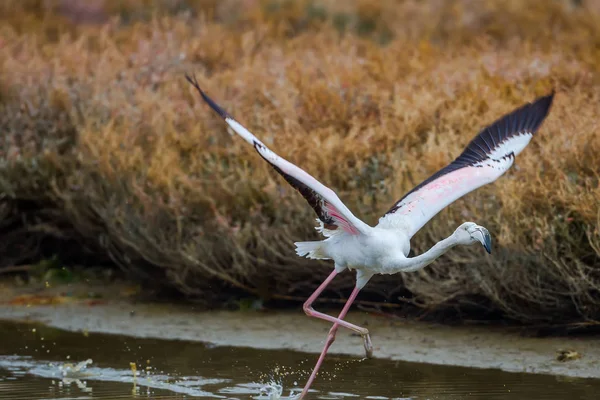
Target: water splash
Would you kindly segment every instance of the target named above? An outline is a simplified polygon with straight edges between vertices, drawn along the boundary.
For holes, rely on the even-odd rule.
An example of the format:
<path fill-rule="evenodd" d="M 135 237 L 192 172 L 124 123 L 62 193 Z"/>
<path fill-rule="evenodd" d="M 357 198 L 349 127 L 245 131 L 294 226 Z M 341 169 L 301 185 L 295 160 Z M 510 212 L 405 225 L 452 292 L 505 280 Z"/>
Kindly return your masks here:
<path fill-rule="evenodd" d="M 295 389 L 291 389 L 288 397 L 282 397 L 283 391 L 283 386 L 281 382 L 269 381 L 269 382 L 260 386 L 259 390 L 260 394 L 253 399 L 262 400 L 294 400 L 299 398 L 300 392 L 294 393 Z"/>
<path fill-rule="evenodd" d="M 62 374 L 63 378 L 70 378 L 75 379 L 85 377 L 89 375 L 85 371 L 88 365 L 92 364 L 92 359 L 88 359 L 78 363 L 74 365 L 71 363 L 65 363 L 59 366 L 58 365 L 58 369 Z M 48 365 L 53 366 L 53 364 L 51 363 Z"/>
<path fill-rule="evenodd" d="M 13 376 L 22 376 L 30 374 L 49 379 L 61 389 L 74 384 L 83 392 L 92 393 L 92 388 L 88 386 L 88 381 L 101 381 L 127 383 L 132 385 L 134 391 L 139 393 L 143 389 L 158 389 L 192 396 L 216 398 L 229 398 L 233 395 L 247 394 L 258 400 L 293 400 L 298 398 L 301 390 L 291 389 L 288 396 L 283 395 L 284 389 L 281 381 L 273 377 L 266 383 L 248 383 L 216 389 L 216 393 L 204 390 L 202 386 L 229 383 L 231 379 L 207 378 L 196 376 L 172 376 L 164 374 L 151 374 L 147 371 L 139 371 L 134 363 L 130 364 L 129 368 L 118 369 L 93 366 L 93 360 L 89 359 L 76 363 L 69 362 L 61 363 L 34 360 L 30 357 L 14 356 L 0 356 L 0 368 L 10 371 Z"/>
<path fill-rule="evenodd" d="M 132 369 L 120 369 L 93 367 L 91 358 L 76 364 L 68 363 L 59 364 L 51 362 L 37 361 L 29 357 L 11 356 L 0 356 L 0 368 L 10 371 L 14 376 L 22 376 L 26 374 L 30 374 L 45 378 L 49 378 L 58 381 L 57 385 L 62 388 L 74 384 L 84 392 L 89 393 L 93 390 L 87 386 L 87 381 L 101 381 L 127 383 L 132 384 L 135 391 L 139 392 L 140 388 L 157 389 L 193 396 L 219 398 L 227 397 L 203 390 L 202 386 L 210 384 L 227 383 L 230 379 L 209 379 L 198 376 L 190 376 L 176 377 L 163 374 L 147 374 L 143 376 L 137 373 L 132 373 Z"/>
<path fill-rule="evenodd" d="M 59 383 L 59 387 L 63 387 L 65 385 L 69 386 L 74 383 L 82 392 L 89 393 L 93 392 L 91 387 L 87 387 L 87 382 L 80 380 L 90 376 L 85 371 L 88 365 L 92 364 L 92 359 L 88 359 L 78 363 L 74 365 L 71 363 L 66 363 L 58 366 L 58 370 L 62 373 L 62 378 Z M 48 366 L 54 366 L 51 362 Z"/>
<path fill-rule="evenodd" d="M 280 400 L 283 392 L 283 386 L 279 383 L 272 381 L 266 384 L 260 388 L 260 395 L 254 398 L 259 399 L 265 398 L 269 400 Z"/>

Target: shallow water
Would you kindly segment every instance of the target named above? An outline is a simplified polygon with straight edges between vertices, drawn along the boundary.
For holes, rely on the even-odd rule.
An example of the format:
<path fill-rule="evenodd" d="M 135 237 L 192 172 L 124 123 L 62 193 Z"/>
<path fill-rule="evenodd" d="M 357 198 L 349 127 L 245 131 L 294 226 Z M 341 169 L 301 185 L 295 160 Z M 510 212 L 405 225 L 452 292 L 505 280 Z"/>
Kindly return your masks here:
<path fill-rule="evenodd" d="M 0 399 L 128 399 L 149 398 L 157 399 L 210 398 L 248 399 L 269 397 L 259 389 L 270 381 L 283 385 L 283 396 L 289 396 L 291 388 L 300 391 L 317 356 L 297 352 L 218 347 L 192 342 L 132 338 L 114 335 L 67 332 L 34 324 L 14 323 L 0 323 Z M 377 360 L 362 360 L 349 357 L 329 356 L 309 398 L 332 399 L 354 398 L 375 399 L 508 399 L 515 400 L 546 399 L 599 399 L 600 380 L 565 378 L 474 369 Z M 135 364 L 135 378 L 131 363 Z"/>

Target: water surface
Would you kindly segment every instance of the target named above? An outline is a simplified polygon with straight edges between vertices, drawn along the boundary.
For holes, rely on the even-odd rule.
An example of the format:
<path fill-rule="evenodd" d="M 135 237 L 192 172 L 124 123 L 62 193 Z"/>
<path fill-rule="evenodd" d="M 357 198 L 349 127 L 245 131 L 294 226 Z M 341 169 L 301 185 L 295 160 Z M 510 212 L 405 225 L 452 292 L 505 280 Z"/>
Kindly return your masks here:
<path fill-rule="evenodd" d="M 141 398 L 164 399 L 215 398 L 238 399 L 269 398 L 259 390 L 271 381 L 282 385 L 284 397 L 293 389 L 300 391 L 317 356 L 298 352 L 219 347 L 193 342 L 133 338 L 115 335 L 68 332 L 35 324 L 13 323 L 0 323 L 0 399 L 137 399 Z M 600 380 L 567 378 L 486 370 L 378 360 L 362 360 L 344 356 L 331 356 L 327 359 L 322 372 L 315 383 L 310 398 L 321 399 L 419 399 L 552 400 L 599 399 Z"/>

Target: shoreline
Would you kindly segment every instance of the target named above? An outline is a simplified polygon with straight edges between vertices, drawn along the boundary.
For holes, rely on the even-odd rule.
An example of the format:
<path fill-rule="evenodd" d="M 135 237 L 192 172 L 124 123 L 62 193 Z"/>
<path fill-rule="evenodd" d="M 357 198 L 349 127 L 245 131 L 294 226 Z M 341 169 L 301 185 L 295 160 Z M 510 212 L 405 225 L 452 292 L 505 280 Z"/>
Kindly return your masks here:
<path fill-rule="evenodd" d="M 121 299 L 117 301 L 103 301 L 90 306 L 90 301 L 76 301 L 55 305 L 12 305 L 6 302 L 0 303 L 0 320 L 34 322 L 69 331 L 116 334 L 134 337 L 203 342 L 218 346 L 247 347 L 259 349 L 291 350 L 319 354 L 331 324 L 305 316 L 301 309 L 290 311 L 198 311 L 188 305 L 137 303 Z M 495 369 L 511 372 L 535 373 L 584 378 L 600 378 L 600 337 L 548 337 L 540 338 L 524 337 L 507 328 L 476 326 L 449 326 L 411 321 L 393 320 L 359 311 L 349 312 L 347 320 L 370 329 L 374 350 L 374 358 L 452 366 Z M 341 328 L 329 353 L 364 357 L 362 339 Z M 562 362 L 557 360 L 557 352 L 562 350 L 576 351 L 582 358 Z"/>

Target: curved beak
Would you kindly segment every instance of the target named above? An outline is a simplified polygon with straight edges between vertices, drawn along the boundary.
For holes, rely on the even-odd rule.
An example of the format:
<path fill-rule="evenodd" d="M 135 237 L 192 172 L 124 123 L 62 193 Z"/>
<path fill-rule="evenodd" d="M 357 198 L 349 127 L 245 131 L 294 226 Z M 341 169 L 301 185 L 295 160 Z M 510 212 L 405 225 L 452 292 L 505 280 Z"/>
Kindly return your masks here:
<path fill-rule="evenodd" d="M 486 228 L 480 227 L 478 228 L 477 228 L 475 233 L 475 237 L 483 246 L 488 253 L 489 254 L 491 254 L 491 236 Z"/>

